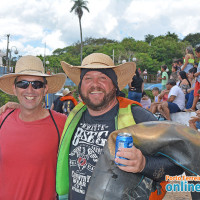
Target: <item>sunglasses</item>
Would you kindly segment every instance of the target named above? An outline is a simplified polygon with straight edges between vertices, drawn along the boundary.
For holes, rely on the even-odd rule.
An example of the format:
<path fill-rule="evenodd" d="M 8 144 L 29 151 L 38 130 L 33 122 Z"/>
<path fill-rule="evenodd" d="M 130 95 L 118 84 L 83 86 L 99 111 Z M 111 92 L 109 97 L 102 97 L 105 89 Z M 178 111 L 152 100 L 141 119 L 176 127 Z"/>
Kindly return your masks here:
<path fill-rule="evenodd" d="M 30 83 L 33 89 L 37 89 L 44 88 L 45 84 L 44 82 L 40 81 L 33 81 L 21 80 L 23 81 L 19 81 L 15 83 L 15 87 L 17 87 L 22 89 L 26 89 L 29 87 Z"/>

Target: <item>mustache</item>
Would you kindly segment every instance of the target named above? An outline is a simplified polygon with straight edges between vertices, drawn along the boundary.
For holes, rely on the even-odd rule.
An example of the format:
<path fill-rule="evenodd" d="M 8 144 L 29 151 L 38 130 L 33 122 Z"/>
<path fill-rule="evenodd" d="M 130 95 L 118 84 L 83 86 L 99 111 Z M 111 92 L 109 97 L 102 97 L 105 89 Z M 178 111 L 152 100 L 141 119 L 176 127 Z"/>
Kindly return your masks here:
<path fill-rule="evenodd" d="M 89 88 L 88 93 L 90 93 L 94 91 L 100 91 L 104 93 L 105 93 L 105 90 L 100 87 L 96 87 L 92 86 L 93 87 Z"/>

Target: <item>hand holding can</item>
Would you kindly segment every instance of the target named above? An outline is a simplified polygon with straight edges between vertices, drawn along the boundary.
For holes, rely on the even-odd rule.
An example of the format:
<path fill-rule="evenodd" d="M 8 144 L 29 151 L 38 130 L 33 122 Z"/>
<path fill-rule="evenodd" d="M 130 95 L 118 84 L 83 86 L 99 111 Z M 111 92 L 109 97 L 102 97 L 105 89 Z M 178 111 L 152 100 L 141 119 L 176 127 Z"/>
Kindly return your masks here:
<path fill-rule="evenodd" d="M 116 155 L 120 147 L 121 148 L 132 148 L 133 146 L 133 139 L 131 134 L 129 133 L 119 133 L 116 139 L 115 154 L 115 158 L 125 159 L 128 160 L 127 158 L 119 157 Z M 115 164 L 122 166 L 126 166 L 125 165 L 118 163 Z"/>

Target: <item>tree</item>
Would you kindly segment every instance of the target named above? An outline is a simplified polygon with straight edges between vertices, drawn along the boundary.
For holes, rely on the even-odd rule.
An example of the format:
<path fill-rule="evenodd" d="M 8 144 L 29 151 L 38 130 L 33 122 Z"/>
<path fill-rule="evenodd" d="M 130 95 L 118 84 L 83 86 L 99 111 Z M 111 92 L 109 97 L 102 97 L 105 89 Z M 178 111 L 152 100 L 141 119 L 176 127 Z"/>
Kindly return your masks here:
<path fill-rule="evenodd" d="M 168 31 L 166 35 L 166 39 L 168 37 L 170 37 L 176 40 L 177 43 L 179 40 L 178 35 L 174 33 L 172 33 Z"/>
<path fill-rule="evenodd" d="M 155 37 L 154 35 L 148 34 L 149 35 L 145 35 L 145 42 L 146 42 L 150 45 L 152 41 Z"/>
<path fill-rule="evenodd" d="M 81 47 L 81 64 L 82 62 L 82 50 L 83 46 L 82 37 L 82 30 L 81 19 L 83 15 L 83 9 L 87 10 L 89 13 L 89 10 L 87 6 L 88 1 L 80 0 L 73 0 L 74 2 L 73 8 L 72 6 L 70 13 L 71 12 L 73 12 L 74 11 L 76 15 L 77 15 L 79 20 L 80 31 Z"/>
<path fill-rule="evenodd" d="M 187 41 L 194 47 L 199 44 L 200 44 L 200 33 L 196 33 L 194 34 L 188 34 L 183 40 L 183 41 Z"/>

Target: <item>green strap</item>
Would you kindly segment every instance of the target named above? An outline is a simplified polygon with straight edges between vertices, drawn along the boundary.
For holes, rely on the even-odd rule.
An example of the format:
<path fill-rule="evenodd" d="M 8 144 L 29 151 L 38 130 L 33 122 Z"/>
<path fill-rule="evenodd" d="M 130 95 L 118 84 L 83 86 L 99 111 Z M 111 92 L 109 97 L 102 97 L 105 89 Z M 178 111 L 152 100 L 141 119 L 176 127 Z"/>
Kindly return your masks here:
<path fill-rule="evenodd" d="M 64 196 L 66 197 L 69 192 L 69 161 L 68 163 L 69 157 L 69 150 L 72 136 L 77 125 L 83 113 L 87 108 L 83 103 L 80 103 L 71 111 L 66 122 L 61 139 L 61 140 L 58 153 L 57 170 L 56 181 L 56 190 L 59 196 L 63 197 Z M 131 105 L 129 105 L 125 108 L 120 108 L 118 112 L 118 114 L 115 119 L 115 125 L 116 129 L 120 129 L 126 127 L 136 124 L 132 114 L 131 107 Z"/>
<path fill-rule="evenodd" d="M 118 125 L 117 129 L 121 129 L 132 125 L 136 124 L 132 114 L 131 107 L 131 105 L 129 105 L 125 108 L 120 108 L 118 114 L 118 121 L 117 125 Z"/>
<path fill-rule="evenodd" d="M 71 111 L 66 122 L 61 139 L 61 140 L 58 153 L 57 167 L 56 178 L 56 190 L 59 195 L 64 195 L 68 194 L 69 190 L 69 178 L 68 174 L 69 174 L 68 170 L 69 170 L 68 158 L 70 146 L 71 139 L 75 129 L 81 117 L 83 112 L 86 110 L 86 106 L 82 103 L 80 103 Z"/>

